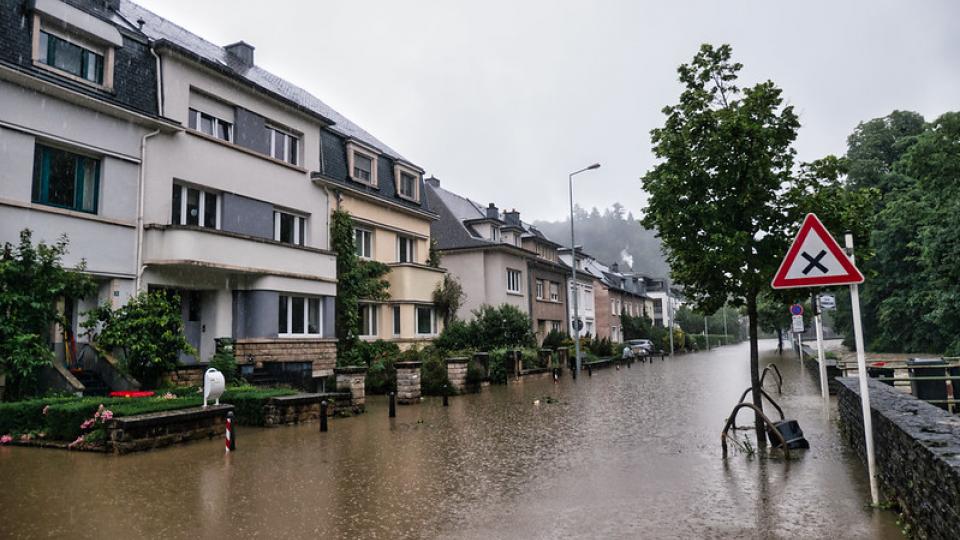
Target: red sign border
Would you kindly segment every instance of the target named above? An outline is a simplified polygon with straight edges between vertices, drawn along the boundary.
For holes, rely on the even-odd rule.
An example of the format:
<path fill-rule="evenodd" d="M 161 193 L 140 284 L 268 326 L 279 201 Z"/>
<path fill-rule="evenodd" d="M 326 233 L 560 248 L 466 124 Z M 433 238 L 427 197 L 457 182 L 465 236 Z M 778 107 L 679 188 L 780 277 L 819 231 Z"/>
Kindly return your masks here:
<path fill-rule="evenodd" d="M 775 289 L 781 289 L 839 285 L 858 284 L 864 282 L 864 276 L 850 260 L 840 246 L 814 213 L 807 214 L 799 231 L 770 285 Z M 801 246 L 811 230 L 815 231 L 846 272 L 846 275 L 789 279 L 785 276 L 798 255 Z"/>

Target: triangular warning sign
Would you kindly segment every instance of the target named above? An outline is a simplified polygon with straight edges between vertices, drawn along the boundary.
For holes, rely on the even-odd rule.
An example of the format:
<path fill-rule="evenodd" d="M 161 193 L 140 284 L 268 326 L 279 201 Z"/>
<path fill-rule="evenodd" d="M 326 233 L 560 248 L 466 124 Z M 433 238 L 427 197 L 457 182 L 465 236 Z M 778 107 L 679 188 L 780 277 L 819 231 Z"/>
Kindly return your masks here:
<path fill-rule="evenodd" d="M 807 215 L 795 239 L 772 281 L 772 287 L 776 289 L 827 286 L 862 283 L 865 279 L 817 217 L 812 213 Z"/>

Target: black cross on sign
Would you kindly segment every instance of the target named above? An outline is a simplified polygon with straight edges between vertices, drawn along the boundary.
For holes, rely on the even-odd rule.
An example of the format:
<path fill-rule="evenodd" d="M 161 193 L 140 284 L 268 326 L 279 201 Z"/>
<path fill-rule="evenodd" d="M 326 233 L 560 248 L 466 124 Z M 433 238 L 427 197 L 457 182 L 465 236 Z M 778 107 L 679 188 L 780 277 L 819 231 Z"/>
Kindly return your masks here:
<path fill-rule="evenodd" d="M 821 250 L 817 256 L 812 257 L 805 252 L 801 252 L 801 256 L 806 259 L 809 263 L 802 272 L 806 276 L 812 269 L 817 268 L 824 273 L 828 273 L 828 268 L 819 262 L 827 253 L 826 250 Z"/>

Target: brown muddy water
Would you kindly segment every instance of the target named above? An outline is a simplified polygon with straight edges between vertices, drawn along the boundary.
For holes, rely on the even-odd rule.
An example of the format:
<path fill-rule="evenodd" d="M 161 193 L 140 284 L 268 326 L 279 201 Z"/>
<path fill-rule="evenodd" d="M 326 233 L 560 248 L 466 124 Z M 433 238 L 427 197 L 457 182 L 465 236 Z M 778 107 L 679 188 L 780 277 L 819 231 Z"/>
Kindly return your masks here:
<path fill-rule="evenodd" d="M 331 421 L 329 433 L 319 434 L 317 424 L 271 429 L 238 428 L 238 451 L 225 456 L 221 439 L 125 456 L 12 447 L 0 447 L 0 538 L 318 538 L 837 538 L 902 538 L 893 512 L 869 509 L 865 470 L 838 437 L 835 402 L 825 409 L 815 382 L 788 353 L 778 359 L 772 341 L 761 342 L 763 362 L 777 362 L 786 378 L 781 404 L 788 416 L 798 418 L 812 449 L 790 462 L 734 453 L 723 461 L 718 438 L 724 419 L 748 383 L 748 345 L 741 344 L 618 370 L 606 369 L 574 382 L 566 376 L 558 386 L 545 379 L 485 389 L 481 394 L 452 398 L 447 409 L 434 397 L 420 405 L 398 407 L 398 418 L 389 419 L 383 397 L 369 399 L 367 415 Z M 740 424 L 751 424 L 745 412 Z"/>

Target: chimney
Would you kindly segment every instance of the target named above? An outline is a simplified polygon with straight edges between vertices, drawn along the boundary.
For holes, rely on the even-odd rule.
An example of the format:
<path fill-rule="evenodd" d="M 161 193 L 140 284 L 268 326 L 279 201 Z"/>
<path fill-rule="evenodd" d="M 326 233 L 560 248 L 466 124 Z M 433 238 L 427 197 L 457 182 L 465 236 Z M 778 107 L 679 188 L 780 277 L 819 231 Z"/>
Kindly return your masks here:
<path fill-rule="evenodd" d="M 253 46 L 242 41 L 237 42 L 224 47 L 227 51 L 229 53 L 241 61 L 243 64 L 251 66 L 254 64 L 254 48 Z"/>
<path fill-rule="evenodd" d="M 491 219 L 499 219 L 499 209 L 495 205 L 495 204 L 491 202 L 486 210 L 486 218 Z"/>
<path fill-rule="evenodd" d="M 514 209 L 509 211 L 504 213 L 504 218 L 506 222 L 510 224 L 520 226 L 520 213 Z"/>
<path fill-rule="evenodd" d="M 434 177 L 435 176 L 431 176 L 425 180 L 427 183 L 434 187 L 440 188 L 440 180 Z"/>
<path fill-rule="evenodd" d="M 613 273 L 619 273 L 619 267 L 618 263 L 612 263 L 610 266 L 610 271 Z"/>

